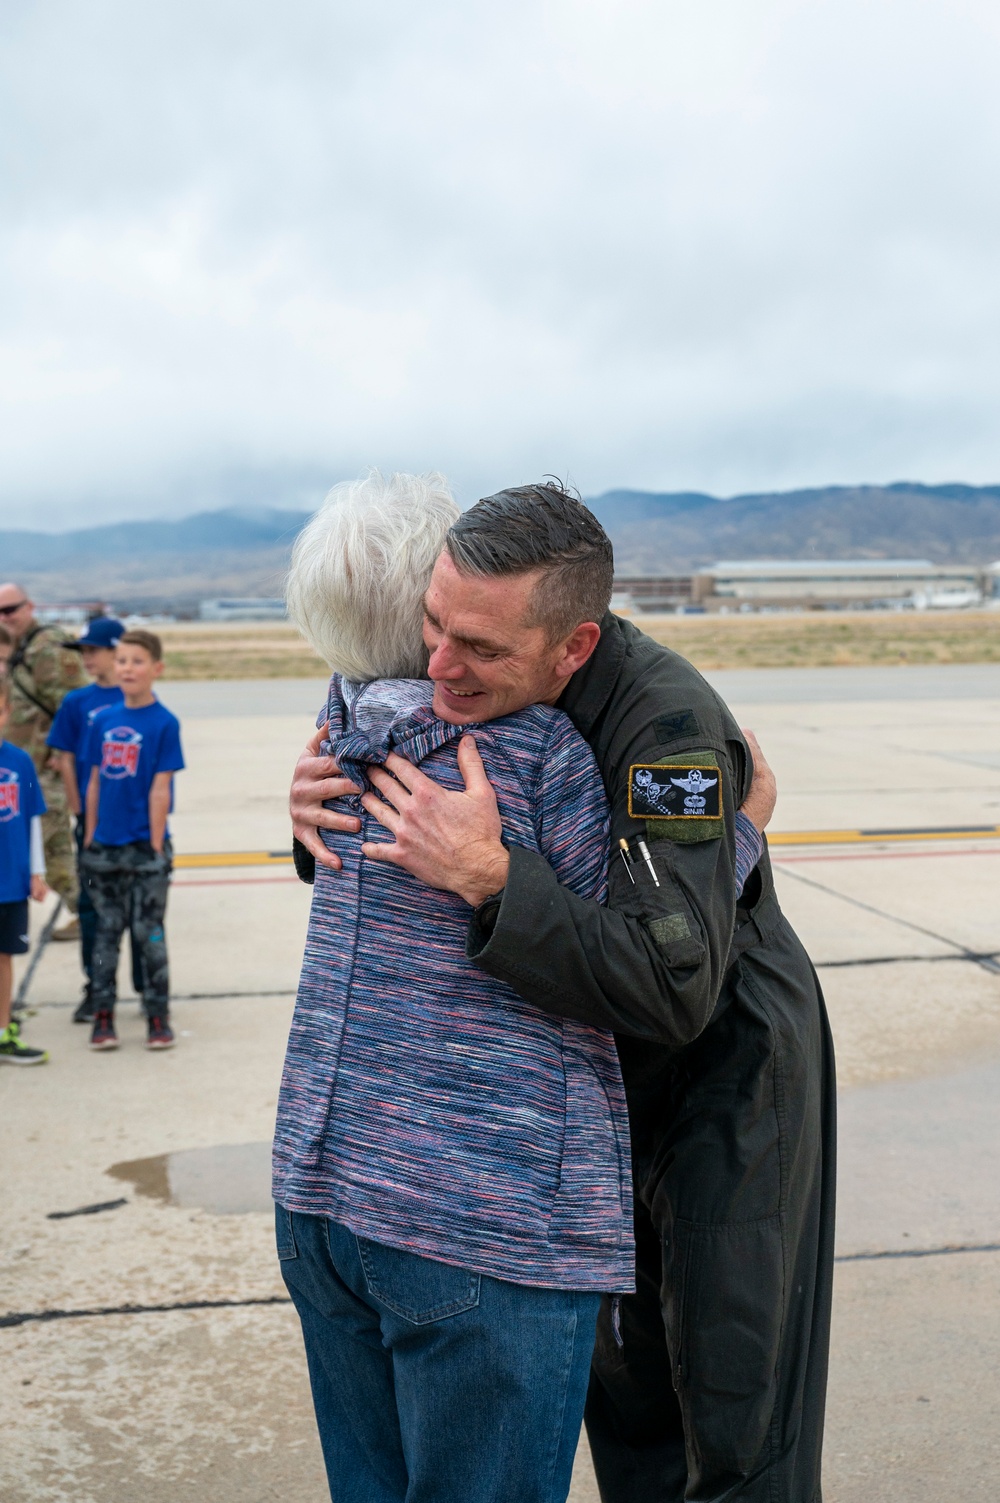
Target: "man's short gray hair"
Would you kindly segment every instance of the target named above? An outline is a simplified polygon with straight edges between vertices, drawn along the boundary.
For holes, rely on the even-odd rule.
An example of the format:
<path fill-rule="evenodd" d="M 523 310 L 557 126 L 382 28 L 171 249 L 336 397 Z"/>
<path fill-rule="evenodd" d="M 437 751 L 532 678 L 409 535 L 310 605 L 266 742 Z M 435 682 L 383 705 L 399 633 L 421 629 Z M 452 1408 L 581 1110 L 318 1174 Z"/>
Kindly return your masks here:
<path fill-rule="evenodd" d="M 436 561 L 459 511 L 443 475 L 395 473 L 388 477 L 373 469 L 364 478 L 336 485 L 295 542 L 286 588 L 289 616 L 332 670 L 353 681 L 422 677 L 426 673 L 427 653 L 422 640 L 423 600 Z"/>
<path fill-rule="evenodd" d="M 555 479 L 541 483 L 511 488 L 482 499 L 462 515 L 450 531 L 446 547 L 459 572 L 486 577 L 506 577 L 538 571 L 539 576 L 530 601 L 525 625 L 543 627 L 550 643 L 561 642 L 583 622 L 601 622 L 610 605 L 614 574 L 612 543 L 598 521 L 580 499 Z"/>

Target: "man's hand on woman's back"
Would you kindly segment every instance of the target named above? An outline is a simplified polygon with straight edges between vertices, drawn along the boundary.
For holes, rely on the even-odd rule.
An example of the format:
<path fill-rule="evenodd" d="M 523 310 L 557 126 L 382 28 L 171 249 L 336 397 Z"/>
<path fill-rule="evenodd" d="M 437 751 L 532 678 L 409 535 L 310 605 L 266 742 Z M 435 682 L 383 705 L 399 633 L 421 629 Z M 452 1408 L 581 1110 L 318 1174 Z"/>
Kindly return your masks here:
<path fill-rule="evenodd" d="M 502 827 L 496 795 L 488 777 L 473 735 L 462 736 L 456 755 L 465 786 L 462 792 L 446 789 L 398 754 L 389 754 L 385 768 L 370 767 L 369 777 L 378 794 L 365 794 L 362 800 L 365 810 L 394 835 L 394 842 L 365 842 L 361 849 L 368 859 L 399 865 L 426 885 L 457 894 L 474 908 L 506 886 L 510 856 L 502 841 Z"/>

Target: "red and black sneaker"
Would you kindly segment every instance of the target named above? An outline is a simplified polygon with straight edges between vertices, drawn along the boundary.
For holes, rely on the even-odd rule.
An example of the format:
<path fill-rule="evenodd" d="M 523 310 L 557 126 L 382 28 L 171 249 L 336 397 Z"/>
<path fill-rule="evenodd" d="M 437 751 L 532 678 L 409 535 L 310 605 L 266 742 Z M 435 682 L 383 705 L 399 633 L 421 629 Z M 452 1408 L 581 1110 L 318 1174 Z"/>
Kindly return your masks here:
<path fill-rule="evenodd" d="M 96 1050 L 112 1050 L 119 1048 L 119 1040 L 115 1029 L 113 1011 L 109 1009 L 98 1009 L 94 1015 L 89 1047 Z"/>
<path fill-rule="evenodd" d="M 161 1016 L 150 1016 L 148 1020 L 148 1028 L 146 1044 L 147 1049 L 168 1049 L 173 1047 L 175 1043 L 175 1037 L 167 1019 Z"/>

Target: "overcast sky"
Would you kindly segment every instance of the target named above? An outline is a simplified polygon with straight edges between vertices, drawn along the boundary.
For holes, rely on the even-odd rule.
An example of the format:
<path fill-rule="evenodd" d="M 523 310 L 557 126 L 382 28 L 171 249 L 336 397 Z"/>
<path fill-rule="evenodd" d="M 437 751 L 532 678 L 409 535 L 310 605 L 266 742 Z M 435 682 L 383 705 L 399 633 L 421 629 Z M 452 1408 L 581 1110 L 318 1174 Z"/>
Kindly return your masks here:
<path fill-rule="evenodd" d="M 1000 9 L 995 0 L 503 0 L 282 0 L 5 0 L 0 21 L 2 203 L 0 207 L 0 526 L 62 527 L 124 516 L 178 514 L 243 499 L 293 506 L 366 466 L 444 469 L 463 500 L 552 470 L 593 494 L 613 486 L 734 492 L 861 480 L 1000 481 Z"/>

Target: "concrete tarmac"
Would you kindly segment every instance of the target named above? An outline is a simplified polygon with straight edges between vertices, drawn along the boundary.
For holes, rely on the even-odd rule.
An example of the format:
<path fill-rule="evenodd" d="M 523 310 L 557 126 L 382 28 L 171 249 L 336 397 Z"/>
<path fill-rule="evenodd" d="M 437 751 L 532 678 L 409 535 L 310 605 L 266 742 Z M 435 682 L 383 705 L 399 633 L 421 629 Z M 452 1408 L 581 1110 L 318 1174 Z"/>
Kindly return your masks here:
<path fill-rule="evenodd" d="M 177 873 L 168 921 L 179 1048 L 165 1056 L 145 1053 L 136 1003 L 121 1006 L 122 1050 L 95 1057 L 70 1019 L 80 982 L 73 946 L 51 945 L 36 975 L 26 1036 L 52 1052 L 45 1068 L 0 1072 L 5 1144 L 0 1312 L 31 1317 L 0 1329 L 6 1422 L 0 1457 L 0 1496 L 8 1503 L 258 1502 L 291 1496 L 313 1503 L 327 1497 L 298 1332 L 273 1258 L 265 1159 L 310 897 L 287 867 L 185 869 Z M 994 1159 L 1000 1115 L 1000 839 L 774 848 L 781 901 L 819 966 L 837 1041 L 842 1092 L 837 1294 L 824 1493 L 829 1503 L 938 1503 L 944 1496 L 991 1499 L 1000 1456 L 1000 1200 Z M 778 830 L 986 826 L 1000 823 L 1000 669 L 906 668 L 715 674 L 743 723 L 755 728 L 779 776 Z M 188 768 L 178 779 L 175 844 L 179 852 L 288 850 L 285 793 L 292 765 L 325 693 L 322 683 L 164 684 L 162 698 L 182 716 Z M 571 1493 L 574 1503 L 597 1503 L 584 1445 Z"/>

